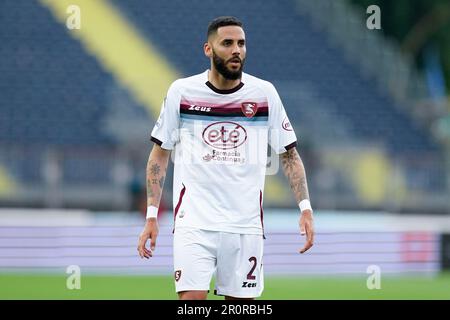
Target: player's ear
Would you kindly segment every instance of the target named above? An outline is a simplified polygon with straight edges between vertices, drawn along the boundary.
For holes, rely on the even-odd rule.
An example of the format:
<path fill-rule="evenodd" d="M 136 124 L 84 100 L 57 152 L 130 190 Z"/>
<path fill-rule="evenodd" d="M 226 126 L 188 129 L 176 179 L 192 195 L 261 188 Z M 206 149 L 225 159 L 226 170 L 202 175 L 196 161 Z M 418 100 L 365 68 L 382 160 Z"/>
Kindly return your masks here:
<path fill-rule="evenodd" d="M 208 56 L 206 57 L 211 58 L 212 56 L 212 48 L 210 44 L 208 43 L 210 42 L 205 42 L 204 45 L 204 52 L 205 56 Z"/>

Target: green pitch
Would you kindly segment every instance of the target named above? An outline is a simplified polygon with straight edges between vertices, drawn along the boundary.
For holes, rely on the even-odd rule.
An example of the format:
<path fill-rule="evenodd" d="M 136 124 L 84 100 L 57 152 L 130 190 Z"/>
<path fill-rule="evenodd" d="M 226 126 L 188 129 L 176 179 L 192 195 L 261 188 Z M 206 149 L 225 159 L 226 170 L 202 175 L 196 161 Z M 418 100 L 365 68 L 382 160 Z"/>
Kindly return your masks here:
<path fill-rule="evenodd" d="M 0 299 L 138 299 L 176 299 L 172 277 L 158 276 L 99 276 L 87 275 L 81 276 L 81 290 L 67 290 L 66 285 L 66 276 L 0 274 Z M 261 299 L 380 299 L 450 299 L 450 274 L 446 273 L 433 278 L 391 277 L 382 277 L 380 290 L 368 290 L 366 286 L 366 279 L 346 277 L 338 278 L 279 277 L 266 277 L 265 290 Z M 223 299 L 210 293 L 208 299 Z"/>

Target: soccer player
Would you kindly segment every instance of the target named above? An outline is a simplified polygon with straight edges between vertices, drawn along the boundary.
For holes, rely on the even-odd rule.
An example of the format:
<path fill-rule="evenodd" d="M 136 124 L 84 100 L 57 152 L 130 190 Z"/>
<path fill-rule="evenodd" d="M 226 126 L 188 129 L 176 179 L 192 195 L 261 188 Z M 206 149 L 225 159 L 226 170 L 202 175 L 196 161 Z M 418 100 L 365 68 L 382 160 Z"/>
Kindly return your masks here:
<path fill-rule="evenodd" d="M 263 269 L 263 248 L 264 228 L 262 207 L 268 143 L 280 157 L 281 163 L 300 208 L 299 222 L 301 235 L 306 235 L 306 242 L 300 253 L 307 251 L 314 243 L 313 213 L 310 203 L 304 166 L 296 148 L 296 137 L 275 87 L 271 83 L 242 72 L 246 55 L 246 42 L 242 23 L 234 17 L 218 17 L 209 24 L 204 52 L 211 62 L 211 69 L 193 76 L 177 80 L 171 85 L 162 106 L 160 116 L 151 133 L 151 139 L 154 143 L 147 165 L 147 217 L 145 226 L 139 238 L 138 250 L 142 259 L 152 257 L 158 234 L 157 213 L 171 150 L 175 152 L 173 192 L 174 220 L 174 235 L 173 246 L 175 286 L 180 299 L 206 299 L 212 277 L 216 271 L 216 293 L 228 299 L 253 299 L 260 296 L 264 288 Z M 150 250 L 145 244 L 150 239 Z"/>

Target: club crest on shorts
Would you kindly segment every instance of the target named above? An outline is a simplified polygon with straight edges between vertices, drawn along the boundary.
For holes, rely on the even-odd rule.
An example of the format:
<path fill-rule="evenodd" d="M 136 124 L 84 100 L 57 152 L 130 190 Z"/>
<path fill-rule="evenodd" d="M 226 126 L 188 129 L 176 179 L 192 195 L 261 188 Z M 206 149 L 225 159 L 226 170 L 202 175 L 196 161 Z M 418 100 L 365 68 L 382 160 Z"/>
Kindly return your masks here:
<path fill-rule="evenodd" d="M 174 274 L 175 281 L 178 282 L 181 277 L 181 275 L 182 271 L 180 270 L 176 270 Z"/>
<path fill-rule="evenodd" d="M 241 108 L 245 116 L 249 118 L 253 117 L 256 113 L 258 108 L 257 105 L 257 103 L 253 102 L 244 102 L 241 104 Z"/>

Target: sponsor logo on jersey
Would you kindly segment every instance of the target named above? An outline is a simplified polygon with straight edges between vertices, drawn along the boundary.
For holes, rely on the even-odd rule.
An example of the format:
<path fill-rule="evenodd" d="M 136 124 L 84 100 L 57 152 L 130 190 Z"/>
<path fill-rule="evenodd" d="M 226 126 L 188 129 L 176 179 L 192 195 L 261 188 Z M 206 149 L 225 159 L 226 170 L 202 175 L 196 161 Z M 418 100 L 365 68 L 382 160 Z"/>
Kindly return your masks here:
<path fill-rule="evenodd" d="M 293 129 L 287 117 L 283 120 L 282 125 L 283 129 L 287 131 L 293 131 Z"/>
<path fill-rule="evenodd" d="M 211 107 L 200 106 L 196 105 L 190 105 L 190 108 L 189 106 L 188 110 L 195 111 L 209 112 L 211 111 Z"/>
<path fill-rule="evenodd" d="M 242 287 L 243 288 L 249 288 L 256 287 L 257 285 L 257 283 L 245 282 L 243 282 Z"/>
<path fill-rule="evenodd" d="M 223 121 L 221 122 L 216 122 L 209 125 L 204 129 L 202 136 L 204 141 L 209 145 L 214 148 L 223 150 L 237 148 L 245 142 L 247 138 L 247 133 L 244 127 L 243 127 L 237 123 L 229 121 Z"/>
<path fill-rule="evenodd" d="M 203 156 L 203 160 L 207 162 L 211 161 L 213 158 L 213 156 L 212 155 L 208 153 L 207 155 Z"/>
<path fill-rule="evenodd" d="M 241 105 L 242 112 L 243 112 L 245 116 L 249 118 L 253 117 L 256 113 L 258 108 L 257 103 L 251 102 L 243 102 Z"/>
<path fill-rule="evenodd" d="M 218 150 L 213 149 L 211 153 L 206 154 L 206 155 L 202 157 L 205 162 L 213 161 L 217 161 L 222 163 L 233 164 L 244 164 L 246 160 L 246 158 L 241 155 L 241 153 L 236 150 L 216 151 Z"/>
<path fill-rule="evenodd" d="M 182 271 L 180 270 L 176 270 L 174 274 L 175 281 L 178 282 L 181 277 L 181 275 Z"/>

